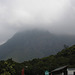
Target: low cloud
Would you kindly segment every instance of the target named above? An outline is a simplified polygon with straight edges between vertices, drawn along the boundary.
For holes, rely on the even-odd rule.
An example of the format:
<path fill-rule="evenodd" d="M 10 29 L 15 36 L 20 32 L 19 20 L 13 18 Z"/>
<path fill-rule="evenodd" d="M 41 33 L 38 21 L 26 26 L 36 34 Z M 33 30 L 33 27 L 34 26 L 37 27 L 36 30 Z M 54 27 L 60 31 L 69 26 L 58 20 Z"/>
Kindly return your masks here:
<path fill-rule="evenodd" d="M 54 33 L 61 34 L 65 34 L 63 33 L 69 34 L 73 34 L 71 35 L 75 34 L 74 31 L 75 33 L 75 20 L 74 22 L 75 18 L 75 0 L 0 0 L 0 37 L 1 35 L 0 41 L 3 42 L 3 40 L 7 40 L 9 38 L 19 30 L 24 28 L 27 29 L 39 28 L 48 30 Z"/>

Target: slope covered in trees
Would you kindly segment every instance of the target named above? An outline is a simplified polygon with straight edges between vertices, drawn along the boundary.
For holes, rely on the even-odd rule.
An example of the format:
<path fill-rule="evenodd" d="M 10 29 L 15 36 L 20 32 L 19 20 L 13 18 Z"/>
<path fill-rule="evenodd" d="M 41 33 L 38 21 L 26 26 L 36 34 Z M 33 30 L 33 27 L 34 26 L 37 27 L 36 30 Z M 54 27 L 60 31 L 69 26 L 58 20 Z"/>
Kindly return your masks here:
<path fill-rule="evenodd" d="M 21 75 L 21 71 L 24 67 L 25 73 L 25 75 L 38 75 L 36 74 L 40 75 L 44 75 L 44 72 L 47 70 L 51 71 L 56 68 L 66 65 L 68 65 L 68 67 L 70 67 L 75 68 L 75 45 L 74 45 L 71 47 L 66 48 L 59 52 L 55 55 L 50 55 L 50 56 L 39 59 L 34 59 L 30 61 L 25 61 L 21 63 L 15 62 L 11 59 L 9 59 L 5 61 L 0 61 L 0 74 L 3 75 Z"/>

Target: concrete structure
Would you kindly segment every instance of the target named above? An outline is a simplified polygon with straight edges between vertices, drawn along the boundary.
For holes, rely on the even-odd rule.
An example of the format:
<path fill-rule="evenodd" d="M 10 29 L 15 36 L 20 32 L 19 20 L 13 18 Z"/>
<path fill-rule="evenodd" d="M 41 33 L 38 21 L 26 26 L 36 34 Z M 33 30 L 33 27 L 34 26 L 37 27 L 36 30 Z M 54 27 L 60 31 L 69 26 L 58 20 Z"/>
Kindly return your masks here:
<path fill-rule="evenodd" d="M 50 72 L 50 75 L 75 75 L 75 68 L 68 68 L 68 66 L 65 66 L 58 68 Z"/>

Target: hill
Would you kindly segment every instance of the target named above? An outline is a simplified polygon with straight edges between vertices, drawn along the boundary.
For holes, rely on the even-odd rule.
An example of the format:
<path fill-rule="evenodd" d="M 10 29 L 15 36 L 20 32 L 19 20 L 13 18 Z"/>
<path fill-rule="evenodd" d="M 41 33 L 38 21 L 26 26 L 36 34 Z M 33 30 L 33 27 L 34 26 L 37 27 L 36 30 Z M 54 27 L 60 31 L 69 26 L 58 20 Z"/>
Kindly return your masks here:
<path fill-rule="evenodd" d="M 50 73 L 53 69 L 66 65 L 68 65 L 69 69 L 71 66 L 71 68 L 75 68 L 75 45 L 72 46 L 67 48 L 66 48 L 59 52 L 55 55 L 50 55 L 50 56 L 39 59 L 34 59 L 30 61 L 29 59 L 29 61 L 25 61 L 21 63 L 15 62 L 11 59 L 9 59 L 5 61 L 3 60 L 4 61 L 0 61 L 0 74 L 3 75 L 4 75 L 4 73 L 7 75 L 21 75 L 21 72 L 24 67 L 25 73 L 27 75 L 36 75 L 38 72 L 38 75 L 44 75 L 44 73 L 47 69 Z"/>
<path fill-rule="evenodd" d="M 25 66 L 27 66 L 29 67 L 26 71 L 28 75 L 30 71 L 31 73 L 29 74 L 33 73 L 31 74 L 34 75 L 38 73 L 40 75 L 44 75 L 44 72 L 47 70 L 50 72 L 55 69 L 59 67 L 67 65 L 69 69 L 70 68 L 75 68 L 75 45 L 72 46 L 67 48 L 66 48 L 62 50 L 55 55 L 50 55 L 50 56 L 39 59 L 34 59 L 30 61 L 26 61 L 22 63 L 21 64 Z"/>
<path fill-rule="evenodd" d="M 59 36 L 61 35 L 55 35 L 47 31 L 41 30 L 31 30 L 29 31 L 22 31 L 17 33 L 10 39 L 4 44 L 0 46 L 0 59 L 5 59 L 12 58 L 16 61 L 20 61 L 21 62 L 25 60 L 30 60 L 34 58 L 40 58 L 45 57 L 50 55 L 55 54 L 61 50 L 61 48 L 62 50 L 65 43 L 66 45 L 70 46 L 74 44 L 75 44 L 75 36 L 63 35 Z"/>

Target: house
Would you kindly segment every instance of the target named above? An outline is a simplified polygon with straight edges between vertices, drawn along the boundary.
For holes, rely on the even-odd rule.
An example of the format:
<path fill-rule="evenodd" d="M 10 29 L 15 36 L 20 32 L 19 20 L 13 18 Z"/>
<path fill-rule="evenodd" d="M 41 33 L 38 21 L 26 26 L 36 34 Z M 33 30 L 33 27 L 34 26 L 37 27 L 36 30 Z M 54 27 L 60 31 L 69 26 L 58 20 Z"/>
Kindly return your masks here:
<path fill-rule="evenodd" d="M 68 66 L 65 66 L 58 68 L 50 72 L 50 75 L 75 75 L 75 68 L 68 68 Z"/>
<path fill-rule="evenodd" d="M 59 68 L 58 68 L 50 72 L 51 75 L 67 75 L 67 67 L 69 66 L 64 66 Z"/>

